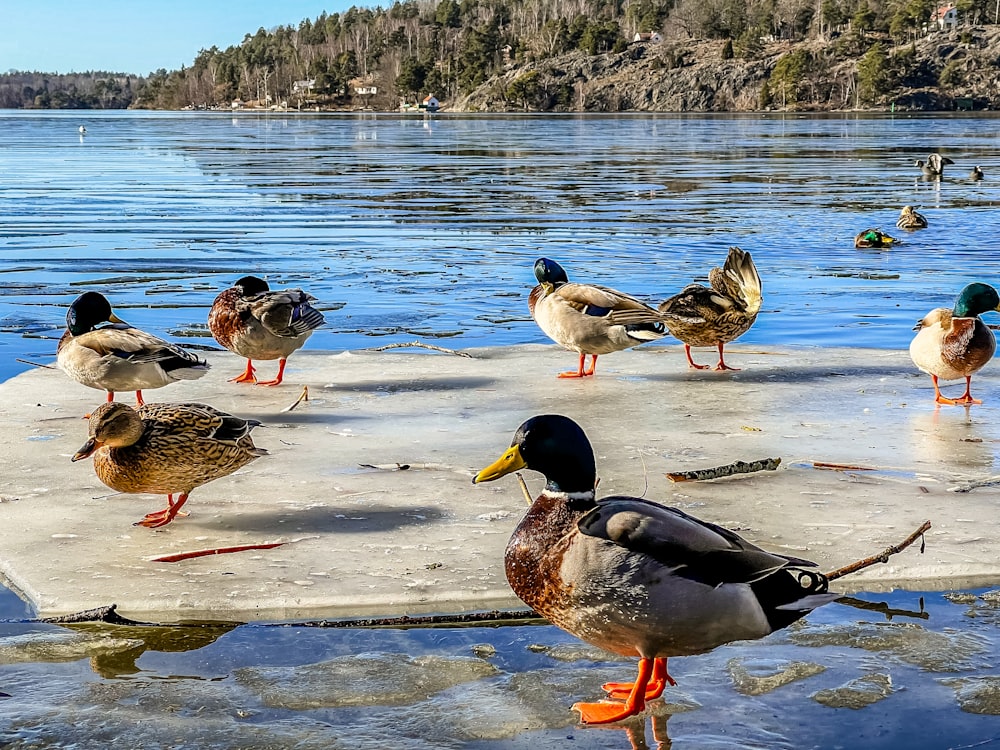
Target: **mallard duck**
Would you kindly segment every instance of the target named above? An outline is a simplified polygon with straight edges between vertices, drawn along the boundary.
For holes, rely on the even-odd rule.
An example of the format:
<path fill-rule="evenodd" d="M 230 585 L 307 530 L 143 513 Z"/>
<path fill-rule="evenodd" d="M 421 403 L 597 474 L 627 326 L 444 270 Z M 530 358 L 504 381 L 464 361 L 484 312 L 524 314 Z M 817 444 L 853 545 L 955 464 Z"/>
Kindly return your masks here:
<path fill-rule="evenodd" d="M 246 371 L 231 382 L 249 382 L 267 386 L 279 385 L 282 381 L 287 359 L 292 353 L 302 347 L 314 330 L 325 323 L 324 316 L 310 304 L 317 299 L 299 289 L 288 289 L 281 291 L 270 291 L 267 282 L 255 276 L 245 276 L 217 296 L 210 311 L 208 321 L 209 328 L 217 342 L 227 349 L 247 359 Z M 279 368 L 275 380 L 257 382 L 253 360 L 270 360 L 279 359 Z"/>
<path fill-rule="evenodd" d="M 920 168 L 925 177 L 938 179 L 942 177 L 944 166 L 954 164 L 953 160 L 947 157 L 943 157 L 937 153 L 928 154 L 927 161 L 915 160 L 915 166 Z"/>
<path fill-rule="evenodd" d="M 909 352 L 915 365 L 930 376 L 934 387 L 936 403 L 969 405 L 983 403 L 971 396 L 971 377 L 993 358 L 996 347 L 995 335 L 978 316 L 984 312 L 1000 310 L 1000 296 L 993 287 L 979 282 L 967 285 L 960 293 L 953 309 L 936 308 L 919 320 L 913 330 L 919 331 L 910 343 Z M 939 392 L 938 379 L 947 380 L 966 379 L 966 392 L 957 399 L 946 398 Z"/>
<path fill-rule="evenodd" d="M 135 524 L 151 528 L 163 527 L 175 518 L 194 488 L 230 474 L 268 451 L 254 446 L 250 431 L 261 422 L 239 418 L 201 403 L 145 404 L 137 410 L 118 401 L 101 405 L 89 415 L 89 440 L 71 457 L 74 462 L 94 454 L 94 470 L 102 482 L 117 492 L 168 494 L 168 508 L 147 515 Z"/>
<path fill-rule="evenodd" d="M 88 387 L 107 391 L 107 401 L 113 401 L 115 391 L 135 391 L 137 405 L 144 404 L 142 390 L 158 388 L 182 380 L 193 380 L 204 376 L 209 369 L 208 363 L 182 348 L 129 325 L 115 315 L 108 300 L 99 292 L 85 292 L 72 303 L 66 315 L 67 328 L 57 346 L 57 366 L 78 382 Z"/>
<path fill-rule="evenodd" d="M 583 430 L 572 420 L 559 414 L 531 417 L 517 429 L 510 447 L 498 460 L 474 476 L 473 483 L 490 481 L 525 468 L 543 473 L 547 483 L 511 536 L 505 555 L 505 571 L 511 587 L 522 600 L 550 622 L 588 643 L 623 656 L 640 657 L 638 675 L 634 683 L 609 683 L 603 686 L 610 698 L 624 698 L 624 702 L 575 703 L 584 723 L 595 724 L 614 722 L 644 711 L 645 702 L 661 695 L 667 683 L 676 684 L 667 671 L 668 657 L 704 653 L 731 641 L 759 638 L 790 624 L 814 608 L 833 600 L 823 574 L 805 570 L 816 566 L 807 560 L 764 551 L 731 531 L 653 502 L 635 497 L 613 496 L 595 500 L 596 472 L 594 452 Z"/>
<path fill-rule="evenodd" d="M 913 206 L 906 205 L 902 208 L 898 219 L 896 223 L 897 228 L 908 230 L 926 228 L 928 224 L 926 217 L 915 210 Z"/>
<path fill-rule="evenodd" d="M 858 234 L 854 240 L 854 244 L 855 248 L 890 248 L 894 243 L 898 243 L 897 239 L 892 237 L 876 228 L 869 228 Z"/>
<path fill-rule="evenodd" d="M 547 336 L 566 349 L 580 353 L 578 370 L 560 373 L 559 378 L 574 378 L 594 375 L 598 356 L 627 349 L 666 336 L 662 315 L 636 298 L 607 287 L 569 282 L 566 272 L 557 262 L 541 257 L 534 263 L 534 275 L 539 283 L 529 293 L 528 305 L 532 317 Z M 592 357 L 590 368 L 585 370 L 585 359 L 588 354 Z"/>
<path fill-rule="evenodd" d="M 736 339 L 750 328 L 755 320 L 762 304 L 762 284 L 751 255 L 737 247 L 730 247 L 723 268 L 712 268 L 709 274 L 711 288 L 695 283 L 688 285 L 680 292 L 661 303 L 657 310 L 669 316 L 665 321 L 670 334 L 682 341 L 689 366 L 696 369 L 708 369 L 708 365 L 694 364 L 691 354 L 691 346 L 716 346 L 720 357 L 714 370 L 738 370 L 724 363 L 723 349 L 725 344 Z"/>
<path fill-rule="evenodd" d="M 980 166 L 976 165 L 971 171 L 969 175 L 969 179 L 973 181 L 978 181 L 984 179 L 984 174 Z"/>

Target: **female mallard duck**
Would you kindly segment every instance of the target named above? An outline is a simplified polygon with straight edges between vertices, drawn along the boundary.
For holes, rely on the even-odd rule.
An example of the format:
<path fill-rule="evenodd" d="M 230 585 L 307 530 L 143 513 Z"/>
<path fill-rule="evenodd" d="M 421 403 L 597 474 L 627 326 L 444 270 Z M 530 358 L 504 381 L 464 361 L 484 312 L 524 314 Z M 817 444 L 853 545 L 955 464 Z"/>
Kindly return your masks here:
<path fill-rule="evenodd" d="M 973 181 L 979 181 L 984 179 L 984 174 L 980 166 L 976 165 L 970 172 L 969 179 Z"/>
<path fill-rule="evenodd" d="M 920 168 L 924 177 L 935 179 L 940 179 L 943 175 L 944 166 L 954 164 L 953 160 L 947 157 L 943 157 L 937 153 L 928 154 L 927 161 L 915 160 L 915 166 Z"/>
<path fill-rule="evenodd" d="M 166 525 L 176 517 L 194 488 L 230 474 L 268 451 L 255 447 L 250 433 L 260 422 L 242 419 L 200 403 L 146 404 L 137 410 L 117 401 L 99 406 L 89 417 L 89 440 L 71 457 L 74 462 L 94 454 L 94 470 L 101 481 L 118 492 L 168 494 L 168 506 L 163 510 L 149 514 L 135 524 L 153 528 Z"/>
<path fill-rule="evenodd" d="M 708 365 L 696 365 L 691 358 L 691 346 L 716 346 L 720 357 L 714 370 L 738 370 L 725 364 L 723 352 L 725 343 L 735 340 L 752 326 L 762 305 L 762 284 L 750 254 L 737 247 L 731 247 L 723 267 L 710 269 L 709 276 L 711 289 L 695 282 L 659 305 L 659 311 L 667 316 L 665 322 L 670 334 L 682 341 L 689 366 L 696 369 L 708 369 Z"/>
<path fill-rule="evenodd" d="M 971 377 L 993 358 L 996 347 L 995 335 L 978 316 L 984 312 L 1000 310 L 1000 296 L 993 287 L 980 283 L 971 283 L 962 290 L 953 309 L 941 308 L 933 309 L 913 327 L 918 332 L 910 343 L 909 354 L 917 367 L 931 376 L 934 389 L 936 403 L 969 405 L 983 403 L 971 396 Z M 966 392 L 957 399 L 946 398 L 939 392 L 938 379 L 947 380 L 966 379 Z"/>
<path fill-rule="evenodd" d="M 217 342 L 227 349 L 247 359 L 246 371 L 231 382 L 249 382 L 268 386 L 279 385 L 282 381 L 287 358 L 302 346 L 314 330 L 325 323 L 324 316 L 309 303 L 317 299 L 297 288 L 270 292 L 267 282 L 255 276 L 247 276 L 238 280 L 234 285 L 217 296 L 210 311 L 208 321 L 209 328 Z M 279 368 L 275 380 L 257 382 L 253 364 L 254 360 L 279 360 Z"/>
<path fill-rule="evenodd" d="M 854 242 L 854 246 L 859 249 L 866 248 L 890 248 L 894 243 L 898 243 L 898 240 L 876 228 L 870 228 L 856 235 Z"/>
<path fill-rule="evenodd" d="M 565 270 L 556 262 L 546 258 L 539 258 L 534 265 L 534 274 L 538 283 L 529 294 L 528 305 L 532 317 L 547 336 L 565 348 L 579 353 L 579 365 L 576 371 L 563 372 L 557 377 L 570 378 L 593 376 L 598 356 L 626 349 L 666 336 L 663 318 L 657 311 L 635 298 L 607 287 L 569 282 Z M 590 369 L 584 370 L 585 359 L 588 354 L 592 357 Z"/>
<path fill-rule="evenodd" d="M 898 219 L 896 223 L 897 228 L 908 230 L 925 228 L 929 225 L 925 216 L 916 211 L 913 206 L 906 205 L 902 208 Z"/>
<path fill-rule="evenodd" d="M 619 655 L 640 657 L 638 677 L 634 683 L 609 683 L 602 687 L 613 698 L 625 698 L 625 702 L 579 703 L 573 706 L 586 724 L 616 722 L 643 711 L 646 701 L 659 697 L 667 683 L 675 684 L 667 671 L 668 657 L 703 653 L 732 641 L 759 638 L 794 622 L 812 609 L 833 600 L 823 574 L 801 570 L 815 565 L 803 559 L 766 552 L 724 528 L 695 518 L 675 509 L 635 497 L 613 496 L 595 500 L 596 470 L 593 450 L 581 427 L 563 415 L 546 415 L 530 418 L 517 429 L 510 447 L 498 460 L 474 476 L 473 483 L 491 481 L 524 468 L 543 473 L 547 483 L 512 535 L 505 552 L 506 576 L 515 593 L 539 614 L 580 639 Z"/>
<path fill-rule="evenodd" d="M 107 391 L 107 401 L 113 401 L 115 391 L 135 391 L 137 404 L 143 404 L 142 390 L 158 388 L 182 380 L 199 379 L 209 370 L 209 364 L 186 350 L 127 324 L 115 315 L 108 300 L 98 292 L 85 292 L 71 304 L 66 317 L 67 329 L 57 345 L 57 366 L 84 386 Z"/>

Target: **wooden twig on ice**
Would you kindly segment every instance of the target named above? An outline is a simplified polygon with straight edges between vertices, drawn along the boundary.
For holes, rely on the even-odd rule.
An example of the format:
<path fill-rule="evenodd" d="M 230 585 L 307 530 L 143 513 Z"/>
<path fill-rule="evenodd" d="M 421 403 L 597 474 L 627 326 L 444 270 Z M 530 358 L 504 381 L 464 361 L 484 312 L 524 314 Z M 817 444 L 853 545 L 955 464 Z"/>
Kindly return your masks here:
<path fill-rule="evenodd" d="M 761 471 L 775 471 L 781 463 L 781 457 L 778 458 L 769 458 L 751 462 L 739 461 L 722 466 L 709 469 L 680 472 L 669 472 L 665 475 L 673 482 L 696 481 L 710 480 L 745 473 L 749 473 Z"/>
<path fill-rule="evenodd" d="M 828 581 L 835 580 L 846 575 L 854 573 L 878 563 L 887 563 L 890 556 L 900 552 L 909 546 L 931 528 L 931 521 L 925 521 L 920 527 L 899 544 L 887 548 L 880 553 L 863 559 L 837 569 L 824 575 Z M 921 547 L 921 554 L 925 550 L 923 541 Z"/>
<path fill-rule="evenodd" d="M 855 465 L 824 462 L 812 462 L 812 467 L 819 469 L 842 471 L 876 471 L 877 469 L 870 467 Z"/>
<path fill-rule="evenodd" d="M 301 402 L 309 400 L 308 387 L 307 385 L 303 385 L 302 391 L 297 400 L 287 407 L 281 410 L 282 413 L 286 412 L 290 412 L 298 406 Z"/>
<path fill-rule="evenodd" d="M 412 347 L 429 349 L 435 351 L 454 355 L 467 358 L 472 358 L 472 355 L 467 353 L 417 341 L 406 343 L 395 343 L 367 349 L 367 351 L 371 351 L 378 352 L 392 349 Z"/>
<path fill-rule="evenodd" d="M 151 562 L 178 562 L 183 560 L 206 556 L 232 553 L 251 550 L 262 550 L 275 548 L 286 544 L 286 542 L 274 542 L 276 543 L 253 544 L 241 545 L 230 547 L 215 548 L 177 553 L 153 558 L 149 558 Z"/>
<path fill-rule="evenodd" d="M 992 486 L 1000 484 L 1000 476 L 992 476 L 979 480 L 973 480 L 957 486 L 948 488 L 948 491 L 960 493 L 967 493 L 974 489 L 982 487 Z"/>
<path fill-rule="evenodd" d="M 17 362 L 26 364 L 31 365 L 35 367 L 47 369 L 58 369 L 58 367 L 53 366 L 34 362 L 19 358 L 15 358 Z"/>

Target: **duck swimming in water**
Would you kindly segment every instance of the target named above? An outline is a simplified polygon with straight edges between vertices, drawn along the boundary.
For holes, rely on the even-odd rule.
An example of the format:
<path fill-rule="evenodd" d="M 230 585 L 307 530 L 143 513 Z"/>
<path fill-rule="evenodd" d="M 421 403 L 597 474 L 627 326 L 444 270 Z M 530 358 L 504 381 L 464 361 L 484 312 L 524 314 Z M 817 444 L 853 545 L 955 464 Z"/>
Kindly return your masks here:
<path fill-rule="evenodd" d="M 913 206 L 906 205 L 902 208 L 896 223 L 897 228 L 908 230 L 926 228 L 928 224 L 926 217 L 915 210 Z"/>
<path fill-rule="evenodd" d="M 940 179 L 943 175 L 944 166 L 954 164 L 953 160 L 947 157 L 943 157 L 937 153 L 930 153 L 925 161 L 916 160 L 914 165 L 920 168 L 924 177 L 936 179 Z"/>

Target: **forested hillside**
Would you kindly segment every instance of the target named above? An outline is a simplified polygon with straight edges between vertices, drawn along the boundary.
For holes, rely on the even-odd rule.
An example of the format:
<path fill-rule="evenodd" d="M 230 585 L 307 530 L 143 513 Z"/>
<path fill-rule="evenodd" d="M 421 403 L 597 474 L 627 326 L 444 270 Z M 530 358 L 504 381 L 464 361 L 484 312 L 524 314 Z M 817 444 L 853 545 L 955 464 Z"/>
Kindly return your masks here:
<path fill-rule="evenodd" d="M 120 109 L 129 107 L 133 102 L 136 90 L 144 84 L 142 78 L 117 73 L 93 72 L 63 74 L 15 71 L 0 75 L 0 108 L 79 109 Z"/>
<path fill-rule="evenodd" d="M 37 81 L 19 84 L 0 75 L 0 93 L 9 92 L 6 106 L 130 106 L 162 109 L 253 107 L 395 110 L 433 93 L 445 108 L 607 111 L 641 109 L 665 111 L 787 108 L 835 108 L 898 105 L 938 110 L 961 106 L 996 107 L 997 25 L 997 0 L 957 0 L 958 27 L 941 32 L 929 20 L 938 3 L 931 0 L 404 0 L 387 8 L 357 8 L 247 35 L 241 45 L 200 50 L 189 68 L 159 71 L 114 93 L 94 73 L 89 89 L 77 82 L 73 91 L 58 96 Z"/>

